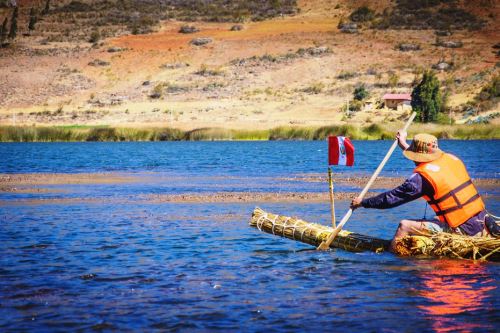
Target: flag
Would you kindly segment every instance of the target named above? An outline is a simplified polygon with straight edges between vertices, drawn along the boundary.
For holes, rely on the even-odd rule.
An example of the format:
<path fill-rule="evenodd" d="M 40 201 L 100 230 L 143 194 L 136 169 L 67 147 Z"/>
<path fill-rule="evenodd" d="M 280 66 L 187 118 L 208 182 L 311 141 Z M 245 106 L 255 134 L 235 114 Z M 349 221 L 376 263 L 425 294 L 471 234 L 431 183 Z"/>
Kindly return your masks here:
<path fill-rule="evenodd" d="M 354 163 L 354 147 L 350 139 L 342 136 L 328 136 L 328 165 L 341 165 L 352 166 Z"/>

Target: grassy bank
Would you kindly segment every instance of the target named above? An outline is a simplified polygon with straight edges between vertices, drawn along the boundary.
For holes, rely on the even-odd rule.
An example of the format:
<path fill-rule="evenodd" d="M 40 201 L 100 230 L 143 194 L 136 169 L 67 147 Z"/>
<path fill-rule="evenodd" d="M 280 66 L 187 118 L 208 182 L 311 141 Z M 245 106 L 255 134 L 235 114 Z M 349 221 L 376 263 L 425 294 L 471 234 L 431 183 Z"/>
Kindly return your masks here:
<path fill-rule="evenodd" d="M 58 127 L 24 127 L 0 126 L 0 142 L 50 142 L 73 141 L 202 141 L 225 140 L 323 140 L 330 135 L 344 135 L 356 140 L 368 140 L 393 139 L 398 127 L 373 124 L 365 127 L 357 127 L 350 125 L 336 125 L 320 127 L 279 127 L 267 130 L 236 130 L 217 128 L 203 128 L 187 131 L 171 128 L 146 128 L 142 129 L 126 128 L 74 126 Z M 500 126 L 489 124 L 465 125 L 457 125 L 413 124 L 409 135 L 421 132 L 425 132 L 433 134 L 439 138 L 460 139 L 500 139 Z"/>

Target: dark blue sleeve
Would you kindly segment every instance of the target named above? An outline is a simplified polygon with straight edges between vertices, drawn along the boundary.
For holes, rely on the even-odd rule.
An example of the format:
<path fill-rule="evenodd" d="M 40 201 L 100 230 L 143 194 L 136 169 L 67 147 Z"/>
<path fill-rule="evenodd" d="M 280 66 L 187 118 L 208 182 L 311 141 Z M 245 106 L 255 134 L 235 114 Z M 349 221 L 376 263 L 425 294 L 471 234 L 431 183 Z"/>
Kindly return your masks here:
<path fill-rule="evenodd" d="M 364 208 L 369 208 L 384 209 L 396 207 L 405 203 L 412 201 L 421 197 L 429 191 L 429 184 L 424 180 L 420 174 L 414 173 L 401 185 L 390 191 L 385 192 L 377 196 L 365 199 L 361 203 Z"/>

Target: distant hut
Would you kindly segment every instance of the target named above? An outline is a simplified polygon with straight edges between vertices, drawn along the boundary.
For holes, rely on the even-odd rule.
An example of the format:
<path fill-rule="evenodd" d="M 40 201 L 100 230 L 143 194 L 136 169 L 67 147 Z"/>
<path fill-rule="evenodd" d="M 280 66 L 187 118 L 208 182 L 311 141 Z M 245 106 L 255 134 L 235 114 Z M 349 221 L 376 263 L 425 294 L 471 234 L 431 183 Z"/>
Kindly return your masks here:
<path fill-rule="evenodd" d="M 407 93 L 399 94 L 386 93 L 382 98 L 384 101 L 384 105 L 388 108 L 395 109 L 402 108 L 411 107 L 411 94 Z"/>

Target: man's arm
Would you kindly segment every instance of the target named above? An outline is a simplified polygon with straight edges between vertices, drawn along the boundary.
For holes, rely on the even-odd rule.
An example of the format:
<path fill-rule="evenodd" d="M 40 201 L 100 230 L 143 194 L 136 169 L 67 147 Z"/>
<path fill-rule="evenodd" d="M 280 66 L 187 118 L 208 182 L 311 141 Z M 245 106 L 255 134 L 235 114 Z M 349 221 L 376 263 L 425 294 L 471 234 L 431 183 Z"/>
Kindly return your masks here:
<path fill-rule="evenodd" d="M 409 148 L 409 146 L 406 141 L 407 136 L 407 132 L 401 129 L 397 133 L 396 137 L 398 144 L 398 145 L 403 151 Z M 356 209 L 360 207 L 362 207 L 362 202 L 359 198 L 355 198 L 351 203 L 351 209 L 355 210 Z M 399 187 L 395 189 L 392 191 L 396 191 Z M 407 183 L 405 182 L 406 183 L 400 186 L 401 187 Z M 386 194 L 390 192 L 387 192 L 383 194 Z M 392 194 L 396 196 L 396 193 Z M 365 207 L 363 204 L 363 207 L 367 208 L 369 207 Z M 398 205 L 402 204 L 403 203 L 399 203 Z M 405 189 L 400 189 L 403 190 Z M 383 195 L 378 195 L 381 196 Z"/>
<path fill-rule="evenodd" d="M 398 145 L 403 151 L 408 149 L 409 146 L 407 142 L 406 141 L 407 136 L 407 132 L 403 130 L 399 130 L 397 133 L 396 138 L 398 141 Z"/>
<path fill-rule="evenodd" d="M 384 209 L 396 207 L 419 198 L 423 196 L 425 192 L 429 190 L 429 185 L 425 183 L 425 182 L 420 174 L 414 173 L 401 185 L 393 189 L 393 190 L 382 193 L 374 197 L 368 198 L 361 201 L 357 198 L 352 201 L 351 208 L 354 209 L 361 207 L 368 208 Z"/>

